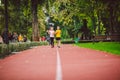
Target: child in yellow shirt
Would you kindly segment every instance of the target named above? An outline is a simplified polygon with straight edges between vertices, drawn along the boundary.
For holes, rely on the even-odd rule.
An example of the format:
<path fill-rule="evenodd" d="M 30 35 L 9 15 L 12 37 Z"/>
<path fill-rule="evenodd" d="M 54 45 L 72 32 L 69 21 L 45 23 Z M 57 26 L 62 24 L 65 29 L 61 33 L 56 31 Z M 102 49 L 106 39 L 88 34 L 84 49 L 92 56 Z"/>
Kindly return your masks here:
<path fill-rule="evenodd" d="M 57 26 L 57 29 L 55 33 L 56 35 L 56 39 L 58 48 L 60 48 L 60 45 L 61 41 L 60 43 L 61 37 L 61 31 L 59 26 Z"/>

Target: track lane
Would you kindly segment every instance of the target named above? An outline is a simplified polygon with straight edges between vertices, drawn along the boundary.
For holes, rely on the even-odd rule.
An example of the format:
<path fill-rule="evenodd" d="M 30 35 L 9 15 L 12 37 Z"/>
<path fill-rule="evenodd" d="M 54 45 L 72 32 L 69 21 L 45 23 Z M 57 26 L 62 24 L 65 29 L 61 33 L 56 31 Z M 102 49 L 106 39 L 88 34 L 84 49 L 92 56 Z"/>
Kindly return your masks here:
<path fill-rule="evenodd" d="M 19 54 L 13 55 L 4 59 L 0 61 L 0 80 L 55 80 L 56 72 L 56 49 L 54 48 L 52 49 L 48 46 L 39 46 L 41 47 L 36 47 L 36 48 L 20 52 Z"/>
<path fill-rule="evenodd" d="M 119 57 L 109 54 L 95 50 L 88 49 L 84 48 L 80 48 L 76 46 L 70 45 L 64 45 L 59 49 L 61 60 L 62 68 L 63 80 L 120 80 L 120 57 Z"/>

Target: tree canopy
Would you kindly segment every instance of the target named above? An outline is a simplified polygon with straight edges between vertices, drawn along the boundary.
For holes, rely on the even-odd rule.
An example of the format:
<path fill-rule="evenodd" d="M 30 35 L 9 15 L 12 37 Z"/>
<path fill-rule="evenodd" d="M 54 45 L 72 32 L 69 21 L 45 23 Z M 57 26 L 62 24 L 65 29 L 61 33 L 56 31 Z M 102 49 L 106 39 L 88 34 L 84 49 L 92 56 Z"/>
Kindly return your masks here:
<path fill-rule="evenodd" d="M 26 35 L 30 38 L 31 38 L 31 36 L 34 41 L 38 41 L 40 36 L 45 36 L 46 34 L 46 29 L 50 28 L 49 27 L 49 25 L 54 24 L 55 29 L 58 24 L 61 27 L 62 31 L 62 38 L 72 38 L 82 36 L 86 38 L 84 39 L 88 39 L 89 36 L 96 35 L 111 35 L 120 34 L 120 0 L 7 0 L 8 2 L 7 7 L 8 5 L 8 28 L 9 32 L 14 32 L 21 33 Z M 5 28 L 5 10 L 4 5 L 5 7 L 5 0 L 0 0 L 0 34 Z"/>

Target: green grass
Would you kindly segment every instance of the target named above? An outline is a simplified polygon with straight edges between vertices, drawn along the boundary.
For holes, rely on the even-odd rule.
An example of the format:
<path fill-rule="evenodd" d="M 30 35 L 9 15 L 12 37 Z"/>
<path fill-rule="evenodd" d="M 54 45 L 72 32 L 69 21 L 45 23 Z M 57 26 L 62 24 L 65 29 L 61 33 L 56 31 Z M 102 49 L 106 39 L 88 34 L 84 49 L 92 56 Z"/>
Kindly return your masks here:
<path fill-rule="evenodd" d="M 76 45 L 80 47 L 89 48 L 102 51 L 108 52 L 113 54 L 120 55 L 120 42 L 100 42 L 96 43 L 92 44 L 94 43 L 77 43 Z"/>

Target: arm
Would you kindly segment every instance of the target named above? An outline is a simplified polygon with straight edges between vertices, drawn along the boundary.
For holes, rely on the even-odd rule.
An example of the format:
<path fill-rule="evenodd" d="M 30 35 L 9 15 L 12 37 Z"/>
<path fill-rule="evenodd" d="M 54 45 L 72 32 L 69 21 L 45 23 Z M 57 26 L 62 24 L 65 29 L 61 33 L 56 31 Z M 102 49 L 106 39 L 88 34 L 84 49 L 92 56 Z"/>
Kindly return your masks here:
<path fill-rule="evenodd" d="M 59 32 L 56 30 L 55 33 L 56 34 Z"/>
<path fill-rule="evenodd" d="M 45 31 L 48 33 L 49 31 L 50 30 Z"/>

